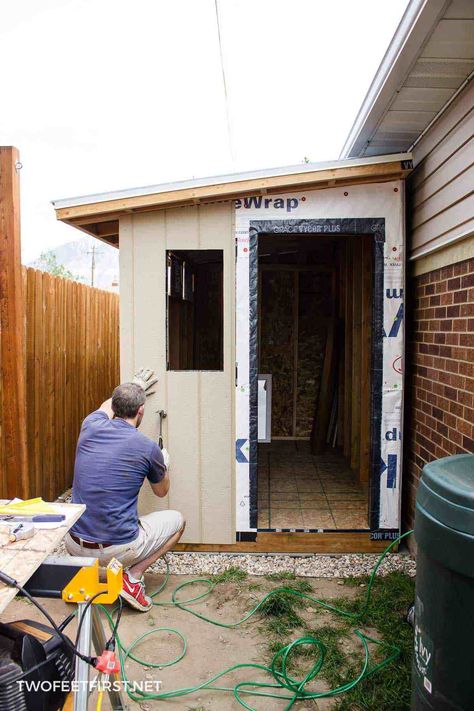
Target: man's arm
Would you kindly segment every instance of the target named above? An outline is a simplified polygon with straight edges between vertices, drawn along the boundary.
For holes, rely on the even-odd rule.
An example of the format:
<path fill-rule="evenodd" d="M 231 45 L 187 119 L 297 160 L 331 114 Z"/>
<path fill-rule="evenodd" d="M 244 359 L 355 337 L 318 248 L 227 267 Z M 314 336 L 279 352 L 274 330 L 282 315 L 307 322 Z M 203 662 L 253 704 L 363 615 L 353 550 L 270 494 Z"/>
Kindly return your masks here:
<path fill-rule="evenodd" d="M 155 495 L 161 498 L 165 497 L 168 493 L 170 486 L 170 481 L 168 472 L 167 471 L 163 478 L 157 483 L 150 483 L 152 489 Z"/>
<path fill-rule="evenodd" d="M 102 403 L 100 407 L 98 409 L 106 413 L 109 419 L 113 419 L 114 415 L 111 404 L 112 400 L 110 397 L 109 399 Z"/>
<path fill-rule="evenodd" d="M 168 470 L 169 456 L 166 461 L 164 455 L 166 450 L 162 451 L 156 443 L 153 443 L 153 445 L 150 457 L 150 468 L 148 478 L 151 487 L 155 495 L 161 498 L 167 496 L 170 486 L 170 482 Z"/>

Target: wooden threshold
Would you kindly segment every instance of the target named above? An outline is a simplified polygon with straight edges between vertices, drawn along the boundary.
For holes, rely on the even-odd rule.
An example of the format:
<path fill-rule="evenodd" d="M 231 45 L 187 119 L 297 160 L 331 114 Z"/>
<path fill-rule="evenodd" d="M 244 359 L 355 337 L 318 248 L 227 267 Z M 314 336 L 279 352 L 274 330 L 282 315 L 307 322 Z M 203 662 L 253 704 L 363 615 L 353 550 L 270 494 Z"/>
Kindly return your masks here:
<path fill-rule="evenodd" d="M 342 553 L 376 553 L 381 552 L 389 545 L 389 541 L 370 541 L 370 532 L 352 532 L 346 533 L 342 532 L 314 533 L 258 533 L 256 542 L 238 542 L 229 544 L 179 543 L 174 550 L 185 552 L 216 552 L 239 553 L 317 553 L 321 554 Z"/>

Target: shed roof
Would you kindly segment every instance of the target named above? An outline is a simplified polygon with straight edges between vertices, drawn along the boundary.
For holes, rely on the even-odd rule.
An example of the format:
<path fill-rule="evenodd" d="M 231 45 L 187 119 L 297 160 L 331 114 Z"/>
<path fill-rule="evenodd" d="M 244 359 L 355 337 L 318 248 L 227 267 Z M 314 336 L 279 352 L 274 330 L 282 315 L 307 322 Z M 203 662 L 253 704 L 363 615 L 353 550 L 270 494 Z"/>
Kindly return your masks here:
<path fill-rule="evenodd" d="M 341 152 L 341 158 L 371 156 L 402 151 L 411 151 L 417 141 L 439 117 L 474 75 L 474 0 L 411 0 L 368 91 Z"/>
<path fill-rule="evenodd" d="M 54 200 L 53 204 L 58 219 L 82 230 L 114 246 L 118 246 L 119 218 L 123 214 L 211 202 L 231 200 L 239 197 L 260 194 L 272 194 L 307 189 L 320 189 L 364 183 L 384 182 L 404 178 L 412 169 L 411 153 L 401 154 L 306 164 L 196 179 L 71 198 Z"/>

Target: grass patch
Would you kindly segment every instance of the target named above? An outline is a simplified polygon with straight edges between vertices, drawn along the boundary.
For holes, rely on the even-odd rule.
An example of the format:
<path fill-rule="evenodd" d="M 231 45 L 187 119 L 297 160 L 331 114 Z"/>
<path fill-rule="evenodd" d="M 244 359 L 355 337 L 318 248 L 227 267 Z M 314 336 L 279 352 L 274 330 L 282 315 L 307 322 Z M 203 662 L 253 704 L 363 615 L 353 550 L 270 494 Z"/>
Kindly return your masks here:
<path fill-rule="evenodd" d="M 267 648 L 270 662 L 274 655 L 295 637 L 295 627 L 302 627 L 301 636 L 310 635 L 320 640 L 328 648 L 321 675 L 330 687 L 334 688 L 356 678 L 360 672 L 364 656 L 362 647 L 353 633 L 353 629 L 370 630 L 369 634 L 400 648 L 400 656 L 388 666 L 365 679 L 351 691 L 335 699 L 335 710 L 340 711 L 409 711 L 410 707 L 413 630 L 405 621 L 406 610 L 414 597 L 414 580 L 402 573 L 395 572 L 375 579 L 368 611 L 363 620 L 359 621 L 341 617 L 335 614 L 325 615 L 324 623 L 317 625 L 305 622 L 297 611 L 312 605 L 311 601 L 280 590 L 265 601 L 260 610 L 265 620 L 262 630 L 269 638 Z M 344 584 L 359 589 L 352 600 L 341 598 L 325 599 L 327 603 L 344 610 L 359 614 L 364 609 L 369 577 L 347 578 Z M 292 669 L 306 672 L 319 656 L 318 648 L 309 645 L 297 648 L 291 661 Z M 313 591 L 306 580 L 295 580 L 284 586 L 307 593 Z M 380 662 L 388 655 L 381 649 L 370 645 L 372 664 Z"/>
<path fill-rule="evenodd" d="M 282 571 L 268 574 L 264 577 L 268 580 L 273 581 L 296 580 L 296 574 L 290 571 Z"/>
<path fill-rule="evenodd" d="M 271 595 L 264 601 L 259 610 L 261 615 L 279 617 L 288 616 L 293 613 L 295 608 L 304 606 L 302 600 L 287 592 L 279 591 Z"/>
<path fill-rule="evenodd" d="M 304 608 L 308 600 L 292 593 L 292 590 L 298 593 L 303 593 L 307 594 L 312 592 L 312 587 L 306 580 L 298 580 L 284 586 L 284 588 L 277 588 L 275 592 L 268 597 L 260 608 L 260 613 L 265 616 L 274 616 L 278 617 L 291 616 L 296 608 Z"/>
<path fill-rule="evenodd" d="M 285 645 L 280 641 L 297 627 L 304 627 L 304 622 L 298 614 L 297 610 L 304 608 L 306 603 L 305 599 L 291 593 L 287 590 L 294 590 L 298 592 L 308 592 L 308 583 L 305 581 L 297 581 L 284 585 L 286 589 L 276 588 L 274 593 L 269 596 L 260 607 L 259 611 L 265 622 L 264 629 L 266 633 L 270 638 L 270 646 L 273 639 L 280 647 Z"/>
<path fill-rule="evenodd" d="M 218 574 L 213 577 L 213 582 L 216 584 L 225 583 L 229 582 L 240 583 L 247 579 L 248 573 L 240 568 L 235 566 L 233 566 L 222 572 Z"/>

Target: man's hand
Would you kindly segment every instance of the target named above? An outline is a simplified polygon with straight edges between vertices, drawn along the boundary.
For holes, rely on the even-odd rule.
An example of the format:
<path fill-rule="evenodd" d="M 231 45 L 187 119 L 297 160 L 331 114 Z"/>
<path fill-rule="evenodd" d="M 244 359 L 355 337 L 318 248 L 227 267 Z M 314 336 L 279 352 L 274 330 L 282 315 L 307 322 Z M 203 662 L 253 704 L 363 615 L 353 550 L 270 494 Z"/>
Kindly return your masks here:
<path fill-rule="evenodd" d="M 170 456 L 166 448 L 162 448 L 161 450 L 163 457 L 164 463 L 167 471 L 169 470 L 170 462 Z"/>
<path fill-rule="evenodd" d="M 133 383 L 139 385 L 144 390 L 147 397 L 153 394 L 156 390 L 150 390 L 151 387 L 158 382 L 158 378 L 152 379 L 154 372 L 152 369 L 148 369 L 140 368 L 135 374 L 132 380 Z"/>

